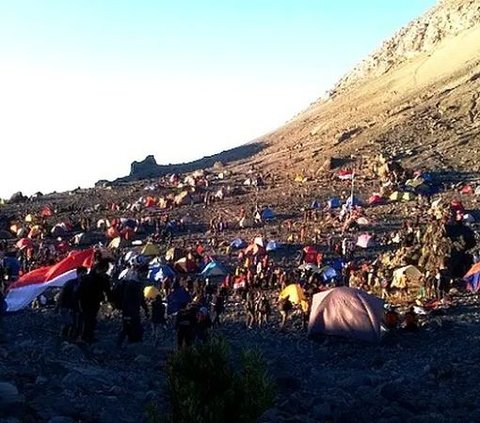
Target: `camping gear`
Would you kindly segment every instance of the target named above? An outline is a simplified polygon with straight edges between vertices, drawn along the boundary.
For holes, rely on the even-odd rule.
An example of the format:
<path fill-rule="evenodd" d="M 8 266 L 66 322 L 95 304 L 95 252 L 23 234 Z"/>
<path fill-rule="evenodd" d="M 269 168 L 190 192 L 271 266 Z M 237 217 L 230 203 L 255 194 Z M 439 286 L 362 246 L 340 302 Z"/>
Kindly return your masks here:
<path fill-rule="evenodd" d="M 157 282 L 162 281 L 166 278 L 169 277 L 173 278 L 175 276 L 175 272 L 171 267 L 167 265 L 157 264 L 150 264 L 148 273 L 147 277 L 150 282 Z"/>
<path fill-rule="evenodd" d="M 299 270 L 304 271 L 308 271 L 314 273 L 320 273 L 321 271 L 321 269 L 317 266 L 315 264 L 309 263 L 304 263 L 298 267 Z"/>
<path fill-rule="evenodd" d="M 262 255 L 266 254 L 266 252 L 265 248 L 255 243 L 251 243 L 244 251 L 244 252 L 246 255 L 250 254 L 255 256 L 256 255 Z"/>
<path fill-rule="evenodd" d="M 381 326 L 383 315 L 384 300 L 369 294 L 364 291 L 347 287 L 340 287 L 318 293 L 313 296 L 312 305 L 308 328 L 309 335 L 319 334 L 339 336 L 349 338 L 357 339 L 368 342 L 378 342 L 381 338 Z"/>
<path fill-rule="evenodd" d="M 336 279 L 339 275 L 339 273 L 333 267 L 329 266 L 324 266 L 326 267 L 321 268 L 319 272 L 321 275 L 322 279 L 326 282 L 331 281 L 329 280 Z"/>
<path fill-rule="evenodd" d="M 261 216 L 262 220 L 270 220 L 275 219 L 276 216 L 273 210 L 267 207 L 261 212 Z"/>
<path fill-rule="evenodd" d="M 224 276 L 228 275 L 228 272 L 220 263 L 213 261 L 207 264 L 207 265 L 200 274 L 202 277 L 206 278 L 220 276 Z"/>
<path fill-rule="evenodd" d="M 152 286 L 148 286 L 144 288 L 144 297 L 147 299 L 155 299 L 159 294 L 160 296 L 160 292 L 156 287 Z"/>
<path fill-rule="evenodd" d="M 267 243 L 266 250 L 268 252 L 272 252 L 277 250 L 280 248 L 280 244 L 277 242 L 273 240 L 272 240 Z"/>
<path fill-rule="evenodd" d="M 475 263 L 469 270 L 465 275 L 463 278 L 464 280 L 467 284 L 467 289 L 470 291 L 475 293 L 479 291 L 480 287 L 480 263 Z"/>
<path fill-rule="evenodd" d="M 345 204 L 346 204 L 348 208 L 360 206 L 362 205 L 362 201 L 358 198 L 355 196 L 350 195 L 352 196 L 348 197 Z"/>
<path fill-rule="evenodd" d="M 158 246 L 150 242 L 148 242 L 143 248 L 141 251 L 141 255 L 146 256 L 156 256 L 160 255 L 160 250 Z"/>
<path fill-rule="evenodd" d="M 340 199 L 336 197 L 331 197 L 327 202 L 327 204 L 328 208 L 333 209 L 341 207 L 341 201 Z"/>
<path fill-rule="evenodd" d="M 381 204 L 383 201 L 381 194 L 375 193 L 370 196 L 370 197 L 368 201 L 368 204 L 372 206 Z"/>
<path fill-rule="evenodd" d="M 374 240 L 372 235 L 367 234 L 363 234 L 358 237 L 356 245 L 359 247 L 366 249 L 372 247 L 374 244 Z"/>
<path fill-rule="evenodd" d="M 357 224 L 362 226 L 362 225 L 364 226 L 369 224 L 368 218 L 367 220 L 365 217 L 361 217 L 356 220 L 356 222 Z"/>
<path fill-rule="evenodd" d="M 240 238 L 236 238 L 230 243 L 230 247 L 234 249 L 241 249 L 246 247 L 247 245 L 246 241 Z"/>
<path fill-rule="evenodd" d="M 413 285 L 414 286 L 418 286 L 423 274 L 418 268 L 412 265 L 408 265 L 395 270 L 393 273 L 393 280 L 391 286 L 394 288 L 398 288 L 402 289 L 405 288 L 402 281 L 404 274 L 407 280 L 407 288 L 409 288 Z"/>
<path fill-rule="evenodd" d="M 299 304 L 306 299 L 303 290 L 299 284 L 290 284 L 282 290 L 279 296 L 280 300 L 284 299 L 288 296 L 290 301 L 294 304 Z"/>

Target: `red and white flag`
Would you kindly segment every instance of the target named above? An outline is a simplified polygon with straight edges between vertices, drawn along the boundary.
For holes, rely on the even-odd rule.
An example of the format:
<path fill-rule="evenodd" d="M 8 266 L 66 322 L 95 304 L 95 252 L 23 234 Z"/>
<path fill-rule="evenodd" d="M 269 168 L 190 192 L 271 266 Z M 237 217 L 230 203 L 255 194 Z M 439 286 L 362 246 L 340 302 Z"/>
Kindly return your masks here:
<path fill-rule="evenodd" d="M 14 283 L 9 288 L 6 297 L 7 307 L 7 311 L 12 312 L 17 311 L 28 306 L 33 300 L 44 292 L 47 288 L 54 287 L 62 287 L 67 281 L 77 277 L 76 269 L 81 266 L 91 268 L 94 258 L 94 250 L 92 248 L 82 251 L 73 251 L 65 258 L 56 264 L 36 269 L 22 276 Z"/>
<path fill-rule="evenodd" d="M 354 172 L 353 170 L 345 169 L 343 170 L 338 171 L 337 175 L 339 179 L 344 180 L 352 180 L 354 177 Z"/>

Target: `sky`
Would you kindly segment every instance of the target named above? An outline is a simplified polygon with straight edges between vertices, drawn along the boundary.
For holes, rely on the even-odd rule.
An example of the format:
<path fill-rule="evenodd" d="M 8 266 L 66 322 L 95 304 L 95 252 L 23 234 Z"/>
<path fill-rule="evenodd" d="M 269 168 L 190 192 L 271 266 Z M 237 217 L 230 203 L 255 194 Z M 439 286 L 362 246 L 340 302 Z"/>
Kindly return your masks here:
<path fill-rule="evenodd" d="M 159 164 L 190 161 L 252 141 L 280 126 L 328 91 L 337 80 L 381 44 L 383 40 L 434 4 L 433 0 L 40 0 L 0 0 L 0 144 L 4 150 L 0 167 L 0 197 L 7 198 L 19 189 L 28 196 L 38 191 L 45 193 L 92 186 L 99 179 L 111 180 L 129 174 L 131 162 L 153 154 Z"/>

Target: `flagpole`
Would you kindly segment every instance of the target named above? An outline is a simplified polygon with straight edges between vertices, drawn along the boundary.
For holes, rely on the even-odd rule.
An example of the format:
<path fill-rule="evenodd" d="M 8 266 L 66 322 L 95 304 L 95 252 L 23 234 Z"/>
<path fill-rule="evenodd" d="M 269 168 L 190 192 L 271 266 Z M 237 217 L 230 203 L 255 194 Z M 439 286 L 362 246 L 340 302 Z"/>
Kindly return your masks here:
<path fill-rule="evenodd" d="M 353 208 L 354 196 L 354 189 L 355 173 L 355 169 L 352 174 L 351 194 L 350 199 L 351 197 L 350 208 Z"/>

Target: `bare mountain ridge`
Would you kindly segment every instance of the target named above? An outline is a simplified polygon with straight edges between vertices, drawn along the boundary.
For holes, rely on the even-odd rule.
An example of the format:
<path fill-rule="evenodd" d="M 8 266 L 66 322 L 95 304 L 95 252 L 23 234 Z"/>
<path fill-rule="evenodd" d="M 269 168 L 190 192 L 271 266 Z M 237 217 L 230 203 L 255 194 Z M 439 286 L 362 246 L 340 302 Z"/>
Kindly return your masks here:
<path fill-rule="evenodd" d="M 323 163 L 330 157 L 347 157 L 353 154 L 368 156 L 381 152 L 406 159 L 413 167 L 480 171 L 477 151 L 480 145 L 480 0 L 444 0 L 399 31 L 363 62 L 338 82 L 328 99 L 317 101 L 278 130 L 264 136 L 256 143 L 251 143 L 247 154 L 241 155 L 242 148 L 220 153 L 212 157 L 181 165 L 150 167 L 148 171 L 132 172 L 124 181 L 157 176 L 173 172 L 188 171 L 211 166 L 216 160 L 241 170 L 253 164 L 278 173 L 292 175 L 298 173 L 313 177 L 323 170 Z"/>
<path fill-rule="evenodd" d="M 476 0 L 443 0 L 430 10 L 401 29 L 391 38 L 384 42 L 382 46 L 346 75 L 336 84 L 333 93 L 338 93 L 366 79 L 382 75 L 420 54 L 433 52 L 442 41 L 448 38 L 459 34 L 478 25 L 480 21 L 480 2 Z"/>

